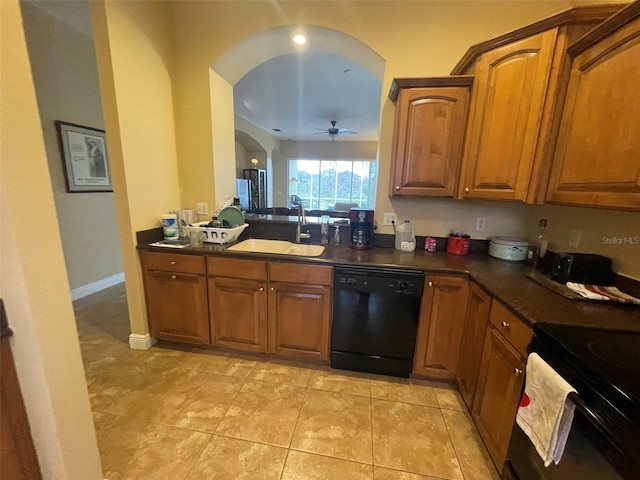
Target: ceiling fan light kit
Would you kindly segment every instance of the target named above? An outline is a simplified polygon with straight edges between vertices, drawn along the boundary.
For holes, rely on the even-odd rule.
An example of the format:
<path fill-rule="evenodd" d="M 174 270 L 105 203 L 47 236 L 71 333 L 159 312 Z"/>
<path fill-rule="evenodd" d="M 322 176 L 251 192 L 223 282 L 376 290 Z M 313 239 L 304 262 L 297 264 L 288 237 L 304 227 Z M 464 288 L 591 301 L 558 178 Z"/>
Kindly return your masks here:
<path fill-rule="evenodd" d="M 316 128 L 317 130 L 321 130 L 321 132 L 315 133 L 312 135 L 327 133 L 329 137 L 333 141 L 341 134 L 357 134 L 358 132 L 353 131 L 346 128 L 336 128 L 337 121 L 332 119 L 331 123 L 331 127 L 327 129 Z"/>

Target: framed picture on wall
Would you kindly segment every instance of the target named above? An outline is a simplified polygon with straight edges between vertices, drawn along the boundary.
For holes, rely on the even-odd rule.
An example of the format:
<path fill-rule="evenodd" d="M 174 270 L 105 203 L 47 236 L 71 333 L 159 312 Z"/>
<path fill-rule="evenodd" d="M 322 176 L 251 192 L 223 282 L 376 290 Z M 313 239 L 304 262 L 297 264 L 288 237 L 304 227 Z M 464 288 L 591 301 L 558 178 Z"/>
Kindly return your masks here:
<path fill-rule="evenodd" d="M 55 121 L 58 133 L 65 174 L 66 185 L 68 193 L 89 192 L 113 192 L 112 186 L 105 131 L 60 121 Z"/>

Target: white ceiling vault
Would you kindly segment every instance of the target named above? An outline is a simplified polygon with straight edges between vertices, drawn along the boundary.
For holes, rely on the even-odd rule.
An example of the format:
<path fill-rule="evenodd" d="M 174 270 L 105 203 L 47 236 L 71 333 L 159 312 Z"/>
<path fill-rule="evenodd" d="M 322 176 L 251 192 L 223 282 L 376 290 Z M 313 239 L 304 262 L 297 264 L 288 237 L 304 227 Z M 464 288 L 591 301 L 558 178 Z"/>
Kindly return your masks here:
<path fill-rule="evenodd" d="M 384 59 L 360 40 L 336 30 L 323 27 L 287 25 L 268 29 L 256 33 L 233 46 L 212 64 L 212 69 L 234 86 L 235 113 L 281 140 L 332 140 L 327 133 L 316 135 L 320 130 L 330 128 L 333 120 L 337 122 L 336 127 L 357 131 L 358 135 L 340 134 L 337 141 L 376 141 L 378 137 L 381 95 L 381 82 L 384 72 Z M 302 47 L 292 44 L 293 34 L 303 32 L 308 42 Z"/>
<path fill-rule="evenodd" d="M 327 133 L 317 129 L 328 129 L 332 120 L 337 121 L 336 128 L 346 128 L 359 134 L 338 134 L 337 141 L 377 141 L 378 137 L 381 93 L 381 81 L 360 64 L 346 58 L 326 53 L 306 52 L 282 55 L 259 65 L 242 78 L 234 87 L 234 103 L 235 113 L 281 140 L 332 140 Z"/>

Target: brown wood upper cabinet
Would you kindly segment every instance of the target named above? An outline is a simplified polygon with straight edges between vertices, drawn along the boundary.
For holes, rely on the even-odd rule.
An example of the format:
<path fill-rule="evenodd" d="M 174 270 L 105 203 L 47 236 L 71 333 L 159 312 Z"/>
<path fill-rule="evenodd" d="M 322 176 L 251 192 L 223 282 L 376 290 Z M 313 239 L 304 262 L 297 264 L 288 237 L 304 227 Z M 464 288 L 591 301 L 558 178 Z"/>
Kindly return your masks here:
<path fill-rule="evenodd" d="M 148 321 L 151 335 L 160 339 L 197 344 L 209 344 L 210 340 L 207 301 L 207 292 L 204 256 L 198 256 L 142 251 L 140 255 L 142 263 Z"/>
<path fill-rule="evenodd" d="M 397 103 L 393 153 L 393 176 L 391 186 L 391 195 L 422 196 L 440 196 L 453 197 L 455 194 L 462 156 L 462 149 L 468 109 L 468 103 L 473 77 L 459 76 L 410 79 L 394 79 L 390 93 L 390 98 Z"/>
<path fill-rule="evenodd" d="M 464 277 L 440 275 L 427 275 L 422 301 L 420 318 L 414 360 L 413 373 L 435 378 L 452 379 L 456 370 L 464 321 L 468 291 L 468 280 Z"/>
<path fill-rule="evenodd" d="M 527 202 L 540 202 L 544 199 L 552 156 L 551 146 L 555 140 L 559 119 L 559 105 L 564 95 L 569 62 L 566 52 L 568 45 L 599 23 L 620 9 L 620 5 L 599 5 L 574 8 L 472 47 L 454 69 L 452 74 L 475 74 L 458 195 L 459 198 L 481 198 Z"/>
<path fill-rule="evenodd" d="M 555 153 L 547 201 L 557 203 L 640 210 L 640 96 L 637 89 L 640 84 L 640 2 L 635 2 L 612 18 L 600 25 L 569 48 L 569 54 L 572 59 L 569 81 Z"/>

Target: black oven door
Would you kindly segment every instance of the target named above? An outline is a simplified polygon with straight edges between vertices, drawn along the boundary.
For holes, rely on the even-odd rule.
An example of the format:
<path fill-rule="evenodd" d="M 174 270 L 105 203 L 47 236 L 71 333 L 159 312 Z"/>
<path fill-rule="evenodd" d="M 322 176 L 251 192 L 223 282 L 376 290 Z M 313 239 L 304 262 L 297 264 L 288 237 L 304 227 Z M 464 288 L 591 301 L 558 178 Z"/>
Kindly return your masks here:
<path fill-rule="evenodd" d="M 574 479 L 587 480 L 615 480 L 631 478 L 632 472 L 625 471 L 624 462 L 618 460 L 623 453 L 618 451 L 597 417 L 577 398 L 572 396 L 576 407 L 572 426 L 562 458 L 557 465 L 553 463 L 546 468 L 527 435 L 516 424 L 513 430 L 507 457 L 501 478 L 503 480 L 570 480 Z"/>

